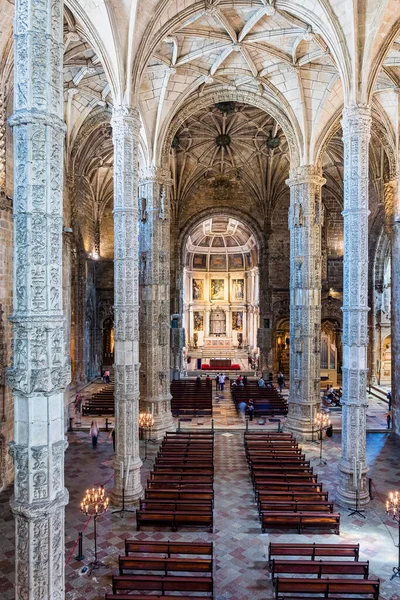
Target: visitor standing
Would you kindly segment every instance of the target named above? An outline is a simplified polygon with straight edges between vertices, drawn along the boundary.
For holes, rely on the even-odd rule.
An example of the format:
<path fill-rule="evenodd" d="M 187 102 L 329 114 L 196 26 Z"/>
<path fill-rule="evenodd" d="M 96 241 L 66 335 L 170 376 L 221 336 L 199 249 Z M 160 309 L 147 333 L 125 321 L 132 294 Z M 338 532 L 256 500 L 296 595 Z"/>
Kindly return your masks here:
<path fill-rule="evenodd" d="M 282 394 L 282 392 L 284 384 L 284 376 L 282 372 L 280 370 L 277 379 L 277 381 L 279 388 L 280 393 Z"/>
<path fill-rule="evenodd" d="M 225 377 L 221 372 L 219 376 L 219 381 L 220 389 L 222 392 L 224 391 Z"/>
<path fill-rule="evenodd" d="M 392 405 L 392 395 L 390 390 L 387 395 L 388 403 L 388 410 L 391 411 Z"/>
<path fill-rule="evenodd" d="M 106 384 L 109 384 L 110 382 L 110 371 L 108 370 L 107 369 L 104 373 L 104 379 Z"/>
<path fill-rule="evenodd" d="M 98 439 L 99 433 L 99 429 L 96 421 L 92 421 L 90 429 L 90 435 L 92 439 L 92 444 L 93 448 L 96 448 L 97 446 Z"/>
<path fill-rule="evenodd" d="M 219 378 L 219 374 L 217 374 L 215 379 L 216 383 L 216 391 L 219 391 L 220 389 Z"/>
<path fill-rule="evenodd" d="M 255 408 L 254 404 L 252 399 L 249 399 L 247 409 L 249 416 L 249 420 L 252 421 L 253 421 L 253 419 Z"/>

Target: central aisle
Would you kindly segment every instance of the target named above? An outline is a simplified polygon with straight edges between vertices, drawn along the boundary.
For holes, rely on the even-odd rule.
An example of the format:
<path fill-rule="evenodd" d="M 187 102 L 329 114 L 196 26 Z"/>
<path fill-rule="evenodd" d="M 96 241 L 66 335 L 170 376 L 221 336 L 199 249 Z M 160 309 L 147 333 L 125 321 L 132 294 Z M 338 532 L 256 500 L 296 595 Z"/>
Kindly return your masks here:
<path fill-rule="evenodd" d="M 242 433 L 215 433 L 215 511 L 214 515 L 215 531 L 213 538 L 215 546 L 216 564 L 215 579 L 217 600 L 229 599 L 235 600 L 272 598 L 271 586 L 266 577 L 266 543 L 269 536 L 261 536 L 254 499 L 249 471 L 246 463 Z"/>

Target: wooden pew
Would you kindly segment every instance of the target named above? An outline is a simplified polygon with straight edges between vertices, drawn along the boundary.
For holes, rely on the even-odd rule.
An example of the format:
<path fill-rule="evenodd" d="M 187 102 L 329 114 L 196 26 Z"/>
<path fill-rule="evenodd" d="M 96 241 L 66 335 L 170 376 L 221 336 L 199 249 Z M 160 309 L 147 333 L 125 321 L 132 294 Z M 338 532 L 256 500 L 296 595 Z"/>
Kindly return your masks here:
<path fill-rule="evenodd" d="M 113 577 L 113 595 L 121 591 L 151 591 L 160 592 L 164 596 L 166 592 L 198 592 L 207 593 L 213 595 L 213 577 L 204 577 L 156 576 L 147 575 L 119 575 Z"/>
<path fill-rule="evenodd" d="M 119 556 L 119 574 L 124 575 L 128 571 L 162 571 L 166 577 L 171 572 L 184 573 L 182 572 L 203 573 L 213 573 L 213 559 L 197 558 L 168 557 L 128 556 Z"/>
<path fill-rule="evenodd" d="M 302 533 L 306 529 L 312 528 L 317 530 L 326 529 L 333 529 L 335 534 L 339 535 L 340 531 L 340 513 L 328 513 L 307 511 L 293 512 L 277 511 L 267 512 L 265 511 L 261 513 L 261 521 L 262 533 L 265 533 L 266 529 L 275 529 L 286 528 L 297 529 L 298 533 Z"/>
<path fill-rule="evenodd" d="M 161 554 L 169 556 L 173 555 L 183 555 L 213 556 L 213 543 L 200 541 L 194 542 L 159 541 L 141 541 L 125 539 L 125 555 L 140 553 L 153 554 Z"/>
<path fill-rule="evenodd" d="M 321 558 L 334 557 L 335 559 L 340 558 L 353 558 L 355 562 L 359 560 L 359 544 L 341 544 L 319 543 L 282 543 L 270 542 L 269 547 L 269 562 L 271 563 L 272 557 L 276 556 L 295 557 L 308 557 L 314 561 L 316 557 Z"/>
<path fill-rule="evenodd" d="M 317 511 L 333 513 L 333 502 L 317 500 L 285 501 L 259 501 L 260 513 L 264 512 L 283 511 L 291 512 L 308 511 L 319 512 Z"/>
<path fill-rule="evenodd" d="M 331 575 L 350 575 L 355 576 L 359 575 L 368 580 L 369 572 L 369 562 L 342 561 L 302 560 L 281 560 L 273 559 L 271 568 L 273 580 L 278 575 L 288 575 L 292 574 L 299 575 L 317 575 L 318 578 Z"/>
<path fill-rule="evenodd" d="M 199 489 L 176 489 L 152 488 L 145 491 L 145 499 L 153 500 L 157 499 L 162 500 L 196 500 L 200 501 L 207 500 L 213 502 L 213 491 L 211 487 L 209 490 Z"/>
<path fill-rule="evenodd" d="M 170 511 L 182 511 L 186 510 L 193 511 L 201 511 L 205 509 L 213 510 L 213 500 L 187 500 L 179 499 L 175 500 L 165 499 L 152 499 L 147 498 L 140 500 L 140 510 L 155 510 L 160 509 Z"/>
<path fill-rule="evenodd" d="M 379 591 L 380 583 L 379 579 L 364 580 L 364 579 L 314 579 L 296 578 L 283 578 L 277 577 L 275 591 L 277 600 L 283 593 L 285 599 L 293 599 L 298 594 L 324 594 L 325 599 L 335 594 L 355 594 L 359 597 L 364 596 L 374 600 L 379 600 Z M 285 594 L 291 591 L 290 595 Z"/>
<path fill-rule="evenodd" d="M 155 510 L 137 510 L 136 514 L 137 532 L 141 529 L 142 525 L 147 525 L 151 524 L 156 525 L 163 525 L 170 526 L 173 531 L 177 531 L 179 526 L 201 526 L 208 527 L 209 531 L 213 532 L 213 510 L 206 507 L 202 510 L 197 510 L 196 512 L 188 510 L 171 511 L 159 509 Z"/>

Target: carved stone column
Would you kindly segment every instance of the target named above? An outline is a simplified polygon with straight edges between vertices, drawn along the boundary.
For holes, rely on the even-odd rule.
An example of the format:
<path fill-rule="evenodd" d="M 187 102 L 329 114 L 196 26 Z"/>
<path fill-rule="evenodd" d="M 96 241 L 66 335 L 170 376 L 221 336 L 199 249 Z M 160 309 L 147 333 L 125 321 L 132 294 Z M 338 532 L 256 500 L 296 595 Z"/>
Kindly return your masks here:
<path fill-rule="evenodd" d="M 116 452 L 114 462 L 115 477 L 112 500 L 115 505 L 120 505 L 122 499 L 121 462 L 125 471 L 130 460 L 130 469 L 125 488 L 125 501 L 129 504 L 141 497 L 143 492 L 140 479 L 139 433 L 138 424 L 139 398 L 139 332 L 138 267 L 138 162 L 140 119 L 136 109 L 121 106 L 114 109 L 112 120 L 114 151 L 114 341 L 115 409 L 116 429 Z"/>
<path fill-rule="evenodd" d="M 369 502 L 368 486 L 365 475 L 367 471 L 366 458 L 366 413 L 368 404 L 366 395 L 368 334 L 368 188 L 368 157 L 371 121 L 370 108 L 365 106 L 352 106 L 344 109 L 342 122 L 344 149 L 344 249 L 343 322 L 343 342 L 342 453 L 340 467 L 341 476 L 336 500 L 342 505 L 354 505 L 356 496 L 354 476 L 355 466 L 361 464 L 361 479 L 359 501 L 361 505 Z"/>
<path fill-rule="evenodd" d="M 0 92 L 0 193 L 4 192 L 6 180 L 6 116 L 6 112 L 5 89 Z"/>
<path fill-rule="evenodd" d="M 320 337 L 321 315 L 321 230 L 323 219 L 323 208 L 321 198 L 321 189 L 325 181 L 321 176 L 320 170 L 314 166 L 303 166 L 292 171 L 290 178 L 286 183 L 290 186 L 290 205 L 289 218 L 290 240 L 290 389 L 288 416 L 286 426 L 301 438 L 305 439 L 311 436 L 315 414 L 319 411 L 320 401 Z"/>
<path fill-rule="evenodd" d="M 170 404 L 171 397 L 170 392 L 170 226 L 168 189 L 170 184 L 169 174 L 166 170 L 150 167 L 141 174 L 139 193 L 143 207 L 140 228 L 140 250 L 141 272 L 140 290 L 141 306 L 141 357 L 143 377 L 143 392 L 142 403 L 145 411 L 152 411 L 154 415 L 154 423 L 151 434 L 153 439 L 161 439 L 166 431 L 174 427 Z M 178 335 L 178 344 L 182 341 Z"/>
<path fill-rule="evenodd" d="M 69 379 L 69 367 L 65 354 L 65 321 L 63 313 L 62 279 L 63 179 L 63 152 L 64 142 L 62 61 L 63 57 L 63 0 L 48 0 L 39 5 L 32 2 L 17 2 L 14 29 L 14 113 L 9 123 L 13 128 L 14 154 L 14 206 L 13 313 L 13 361 L 8 373 L 8 382 L 13 392 L 15 417 L 14 441 L 10 445 L 10 453 L 14 460 L 15 478 L 11 506 L 15 519 L 16 543 L 16 574 L 15 597 L 24 600 L 64 600 L 64 516 L 69 494 L 64 487 L 64 453 L 67 444 L 64 433 L 64 390 Z"/>

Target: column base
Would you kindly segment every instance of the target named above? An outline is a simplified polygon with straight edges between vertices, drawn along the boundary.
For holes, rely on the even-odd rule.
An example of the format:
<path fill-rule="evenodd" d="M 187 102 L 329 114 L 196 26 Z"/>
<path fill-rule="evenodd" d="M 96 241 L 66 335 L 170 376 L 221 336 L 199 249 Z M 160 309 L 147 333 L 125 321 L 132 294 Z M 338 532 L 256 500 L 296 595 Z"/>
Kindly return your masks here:
<path fill-rule="evenodd" d="M 167 431 L 173 431 L 176 429 L 170 407 L 170 397 L 167 399 L 155 399 L 150 398 L 143 401 L 143 410 L 146 412 L 152 412 L 152 408 L 153 410 L 154 424 L 148 434 L 148 439 L 155 440 L 161 440 Z"/>
<path fill-rule="evenodd" d="M 125 508 L 137 504 L 139 499 L 141 499 L 144 495 L 144 491 L 141 482 L 141 473 L 140 468 L 143 462 L 139 459 L 131 468 L 127 486 L 124 493 L 124 498 Z M 123 500 L 123 487 L 120 475 L 120 462 L 114 464 L 115 473 L 114 482 L 114 486 L 110 494 L 110 505 L 114 508 L 122 508 Z"/>
<path fill-rule="evenodd" d="M 293 433 L 297 440 L 302 442 L 311 441 L 318 441 L 318 431 L 312 427 L 312 425 L 308 422 L 299 422 L 287 421 L 283 427 L 283 431 Z"/>
<path fill-rule="evenodd" d="M 349 470 L 345 467 L 341 466 L 339 467 L 341 474 L 340 481 L 335 498 L 335 502 L 340 506 L 351 508 L 356 508 L 356 503 L 361 508 L 369 504 L 370 500 L 367 478 L 364 472 L 362 476 L 360 484 L 360 490 L 358 494 L 358 501 L 357 498 L 357 494 L 353 484 L 353 474 L 352 470 Z"/>

